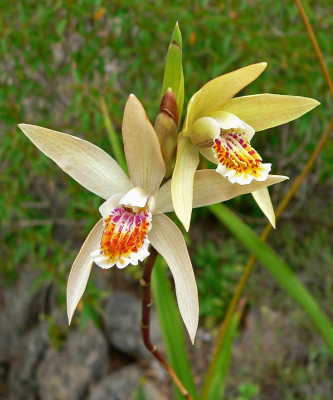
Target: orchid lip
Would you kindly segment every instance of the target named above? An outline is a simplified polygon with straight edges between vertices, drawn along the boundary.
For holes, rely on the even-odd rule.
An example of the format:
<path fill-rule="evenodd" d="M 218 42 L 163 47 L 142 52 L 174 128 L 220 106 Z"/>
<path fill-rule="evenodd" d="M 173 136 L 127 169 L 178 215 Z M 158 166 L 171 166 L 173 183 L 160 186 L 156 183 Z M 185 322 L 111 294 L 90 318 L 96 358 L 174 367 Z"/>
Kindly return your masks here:
<path fill-rule="evenodd" d="M 212 148 L 218 161 L 218 165 L 216 171 L 226 178 L 232 183 L 237 183 L 241 185 L 252 183 L 253 179 L 258 181 L 262 181 L 266 180 L 271 169 L 271 164 L 263 164 L 260 156 L 256 151 L 244 137 L 243 132 L 238 129 L 229 129 L 225 131 L 221 130 L 220 137 L 215 139 Z"/>
<path fill-rule="evenodd" d="M 150 211 L 136 207 L 131 208 L 119 204 L 119 206 L 110 211 L 110 215 L 103 219 L 104 229 L 99 248 L 95 251 L 90 253 L 95 263 L 102 268 L 110 268 L 115 265 L 119 268 L 123 268 L 130 264 L 137 265 L 139 261 L 143 261 L 149 254 L 148 247 L 150 243 L 148 239 L 148 233 L 151 228 L 152 215 Z"/>

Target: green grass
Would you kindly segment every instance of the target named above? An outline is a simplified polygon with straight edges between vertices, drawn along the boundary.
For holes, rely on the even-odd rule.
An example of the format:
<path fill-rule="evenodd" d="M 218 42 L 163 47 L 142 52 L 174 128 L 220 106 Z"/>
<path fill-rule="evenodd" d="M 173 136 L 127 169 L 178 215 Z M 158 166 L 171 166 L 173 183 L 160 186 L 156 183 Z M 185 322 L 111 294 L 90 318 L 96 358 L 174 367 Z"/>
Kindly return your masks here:
<path fill-rule="evenodd" d="M 252 84 L 243 90 L 242 95 L 266 92 L 307 96 L 317 98 L 323 105 L 298 121 L 256 135 L 253 144 L 266 161 L 273 163 L 273 171 L 294 177 L 302 168 L 328 121 L 333 105 L 312 48 L 294 2 L 258 2 L 187 1 L 174 3 L 131 1 L 46 1 L 28 0 L 23 3 L 18 1 L 0 3 L 0 169 L 0 181 L 2 192 L 0 197 L 1 247 L 0 276 L 6 286 L 12 284 L 24 268 L 34 268 L 40 271 L 40 283 L 51 280 L 59 285 L 59 300 L 64 303 L 64 291 L 69 268 L 83 239 L 98 217 L 99 198 L 83 189 L 36 149 L 16 127 L 19 122 L 37 124 L 76 135 L 93 142 L 114 155 L 108 139 L 99 97 L 104 96 L 115 130 L 120 133 L 124 104 L 129 94 L 134 92 L 144 105 L 152 122 L 158 110 L 166 51 L 175 23 L 178 19 L 183 39 L 183 60 L 185 83 L 184 115 L 189 97 L 209 80 L 221 74 L 254 62 L 268 61 L 268 69 Z M 291 223 L 280 222 L 274 236 L 274 244 L 291 266 L 313 285 L 316 298 L 330 311 L 331 286 L 330 273 L 332 238 L 327 234 L 332 211 L 325 205 L 332 190 L 333 143 L 331 138 L 322 156 L 322 161 L 304 184 L 298 198 L 291 206 Z M 192 251 L 201 298 L 201 312 L 207 326 L 214 327 L 223 311 L 237 274 L 237 265 L 244 262 L 243 255 L 232 253 L 238 246 L 226 233 L 215 231 L 214 235 L 200 238 L 200 246 Z M 330 39 L 333 26 L 333 6 L 330 0 L 319 2 L 307 1 L 307 9 L 327 61 L 329 71 L 333 70 L 333 43 Z M 229 203 L 248 222 L 260 227 L 264 221 L 248 195 Z M 210 226 L 211 221 L 204 210 L 195 210 L 192 222 L 193 231 L 203 222 Z M 272 189 L 275 205 L 286 191 L 287 183 Z M 259 301 L 266 288 L 250 290 L 250 296 Z M 275 296 L 277 289 L 271 284 L 272 291 L 267 296 Z M 96 298 L 87 296 L 88 303 L 95 304 Z M 97 14 L 103 7 L 105 11 L 99 19 Z M 319 259 L 313 271 L 310 264 Z M 224 263 L 222 267 L 215 272 L 214 267 Z M 255 281 L 260 283 L 260 275 L 255 275 Z M 291 306 L 288 300 L 284 300 L 287 308 Z M 292 385 L 286 378 L 283 384 Z"/>

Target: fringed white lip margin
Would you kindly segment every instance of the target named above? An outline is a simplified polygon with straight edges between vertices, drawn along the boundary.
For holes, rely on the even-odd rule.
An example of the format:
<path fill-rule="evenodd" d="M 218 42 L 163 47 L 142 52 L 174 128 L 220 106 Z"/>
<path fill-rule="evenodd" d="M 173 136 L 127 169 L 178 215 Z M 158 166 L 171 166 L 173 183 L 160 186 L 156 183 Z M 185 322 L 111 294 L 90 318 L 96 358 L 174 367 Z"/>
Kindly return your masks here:
<path fill-rule="evenodd" d="M 242 138 L 242 134 L 232 129 L 225 133 L 221 129 L 221 133 L 220 137 L 215 139 L 212 148 L 215 157 L 217 158 L 218 164 L 216 171 L 232 183 L 237 183 L 242 185 L 251 183 L 253 179 L 260 181 L 266 180 L 271 169 L 271 164 L 267 163 L 263 164 L 260 156 L 246 140 Z"/>

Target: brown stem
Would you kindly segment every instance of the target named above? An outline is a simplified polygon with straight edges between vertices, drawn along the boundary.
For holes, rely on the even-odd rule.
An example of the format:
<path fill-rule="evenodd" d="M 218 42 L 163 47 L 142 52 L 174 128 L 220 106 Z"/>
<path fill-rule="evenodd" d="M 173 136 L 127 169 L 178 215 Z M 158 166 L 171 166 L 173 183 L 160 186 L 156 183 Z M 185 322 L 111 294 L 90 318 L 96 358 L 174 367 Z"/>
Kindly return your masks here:
<path fill-rule="evenodd" d="M 252 254 L 246 266 L 227 311 L 225 318 L 221 326 L 217 344 L 214 351 L 213 358 L 210 365 L 204 385 L 202 399 L 205 399 L 205 395 L 208 391 L 215 364 L 226 335 L 227 329 L 235 312 L 238 303 L 256 260 L 256 256 Z M 333 120 L 332 118 L 329 125 L 322 135 L 320 140 L 310 158 L 301 173 L 295 181 L 290 189 L 279 205 L 276 211 L 276 221 L 277 221 L 285 209 L 318 158 L 326 143 L 333 128 Z M 333 99 L 333 84 L 325 62 L 324 58 L 317 41 L 311 25 L 300 0 L 295 0 L 311 41 L 313 45 L 319 62 L 324 76 L 327 82 L 328 87 Z M 271 224 L 267 224 L 261 234 L 260 238 L 264 243 L 272 230 Z"/>
<path fill-rule="evenodd" d="M 256 260 L 256 255 L 252 254 L 244 270 L 241 278 L 237 285 L 235 292 L 229 306 L 223 322 L 221 325 L 216 346 L 215 347 L 213 356 L 206 377 L 204 384 L 201 398 L 206 399 L 215 366 L 228 329 L 230 325 L 240 299 L 253 268 Z M 277 221 L 285 209 L 307 175 L 317 159 L 329 137 L 330 134 L 333 129 L 333 118 L 328 127 L 324 132 L 316 148 L 312 154 L 306 165 L 301 173 L 295 181 L 290 189 L 279 205 L 276 211 L 276 221 Z M 260 238 L 264 243 L 272 230 L 272 226 L 268 223 L 262 232 Z"/>
<path fill-rule="evenodd" d="M 303 7 L 301 0 L 295 0 L 300 13 L 307 30 L 309 36 L 317 56 L 319 63 L 328 86 L 332 97 L 333 97 L 333 84 L 327 67 L 322 53 L 319 46 L 315 35 L 309 20 Z"/>
<path fill-rule="evenodd" d="M 153 303 L 151 296 L 150 286 L 151 284 L 151 276 L 155 261 L 158 253 L 152 246 L 151 248 L 150 255 L 147 260 L 144 266 L 143 276 L 140 281 L 140 284 L 142 288 L 142 318 L 140 323 L 142 335 L 143 340 L 146 347 L 154 356 L 166 370 L 170 376 L 174 383 L 178 388 L 185 399 L 189 400 L 193 400 L 189 393 L 184 386 L 173 369 L 168 363 L 167 361 L 157 349 L 156 345 L 152 344 L 150 337 L 150 310 Z"/>

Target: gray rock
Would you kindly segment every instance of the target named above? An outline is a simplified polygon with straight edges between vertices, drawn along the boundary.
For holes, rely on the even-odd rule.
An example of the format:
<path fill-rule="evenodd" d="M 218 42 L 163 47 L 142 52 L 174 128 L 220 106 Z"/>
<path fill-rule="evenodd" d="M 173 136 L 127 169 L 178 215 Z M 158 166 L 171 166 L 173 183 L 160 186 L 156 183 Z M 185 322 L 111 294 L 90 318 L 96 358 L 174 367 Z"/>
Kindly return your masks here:
<path fill-rule="evenodd" d="M 145 400 L 166 400 L 163 396 L 159 394 L 154 385 L 143 378 L 143 372 L 140 367 L 134 365 L 126 367 L 106 377 L 93 388 L 87 400 L 128 400 L 136 398 L 135 395 L 138 395 L 139 391 L 143 391 L 145 395 Z"/>
<path fill-rule="evenodd" d="M 39 366 L 37 372 L 38 385 L 39 395 L 41 400 L 78 400 L 84 398 L 90 384 L 99 379 L 107 372 L 109 361 L 108 348 L 106 340 L 102 334 L 95 326 L 92 322 L 88 322 L 84 331 L 74 331 L 70 332 L 62 348 L 58 351 L 52 348 L 48 350 L 45 357 Z"/>
<path fill-rule="evenodd" d="M 10 400 L 33 400 L 36 398 L 37 388 L 36 369 L 48 347 L 49 343 L 49 339 L 47 331 L 47 325 L 45 321 L 33 329 L 18 342 L 14 351 L 14 361 L 10 371 L 9 382 Z"/>
<path fill-rule="evenodd" d="M 0 309 L 0 328 L 1 326 L 0 333 L 0 362 L 9 362 L 12 356 L 13 349 L 18 338 L 18 333 L 16 327 L 6 313 L 1 313 Z"/>
<path fill-rule="evenodd" d="M 35 306 L 36 302 L 34 301 L 36 294 L 31 291 L 31 287 L 36 277 L 36 272 L 29 271 L 25 271 L 22 275 L 17 283 L 4 292 L 3 304 L 0 310 L 0 362 L 6 362 L 10 361 L 16 341 L 21 337 L 25 330 L 26 330 L 38 322 L 38 310 Z"/>
<path fill-rule="evenodd" d="M 138 357 L 149 357 L 149 353 L 142 340 L 141 333 L 141 329 L 139 324 L 141 317 L 141 301 L 132 295 L 124 292 L 115 292 L 108 300 L 106 305 L 105 320 L 105 326 L 107 331 L 107 335 L 111 345 L 123 352 L 130 355 Z M 151 326 L 150 328 L 152 343 L 157 345 L 160 350 L 162 346 L 162 338 L 156 314 L 152 308 L 151 313 Z"/>
<path fill-rule="evenodd" d="M 140 379 L 143 373 L 141 369 L 136 366 L 123 367 L 120 371 L 114 373 L 109 376 L 105 377 L 100 383 L 93 388 L 88 399 L 91 400 L 127 400 L 132 399 L 135 392 L 138 388 Z"/>

